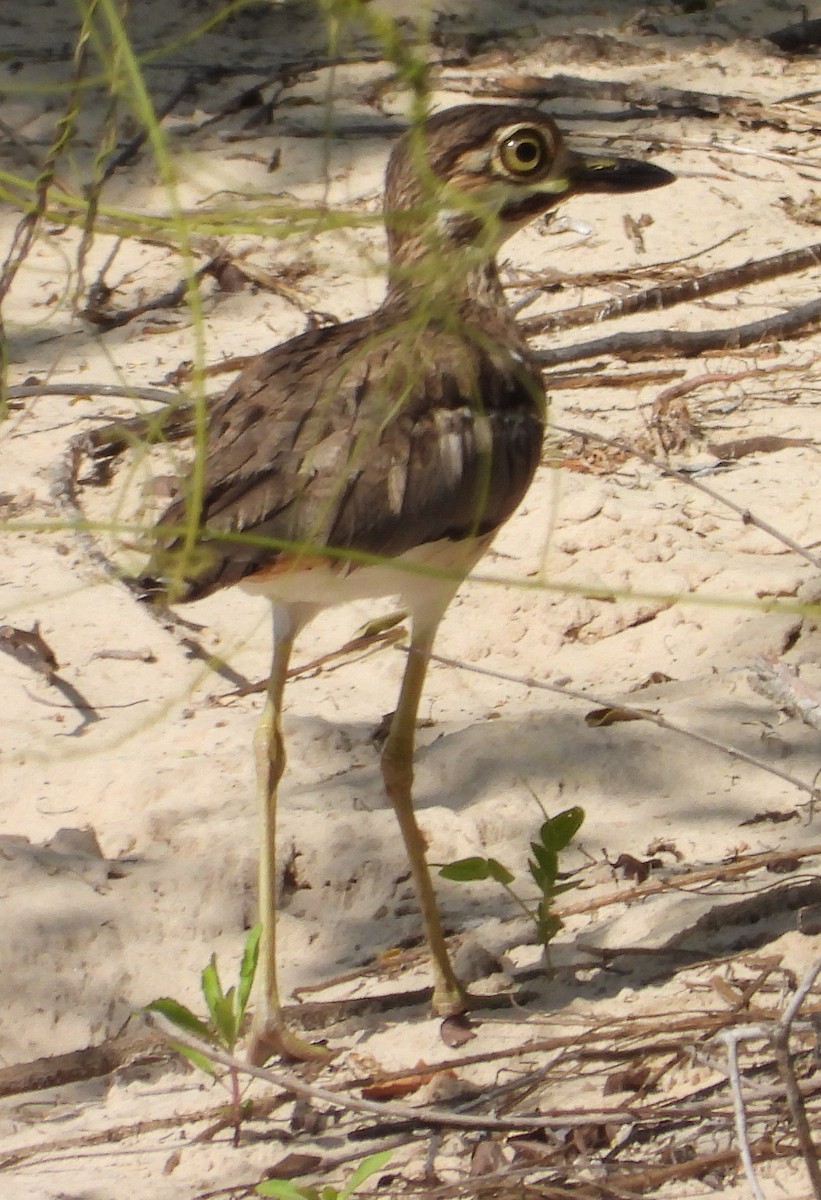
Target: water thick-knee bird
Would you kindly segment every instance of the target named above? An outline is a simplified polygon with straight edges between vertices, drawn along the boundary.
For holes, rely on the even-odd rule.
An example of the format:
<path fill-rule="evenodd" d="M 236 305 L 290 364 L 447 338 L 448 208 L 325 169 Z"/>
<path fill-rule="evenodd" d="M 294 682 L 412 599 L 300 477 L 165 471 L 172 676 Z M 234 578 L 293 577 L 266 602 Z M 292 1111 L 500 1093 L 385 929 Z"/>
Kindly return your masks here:
<path fill-rule="evenodd" d="M 284 1023 L 277 986 L 275 945 L 276 797 L 285 761 L 280 715 L 290 655 L 298 632 L 323 608 L 357 598 L 397 595 L 410 614 L 412 634 L 399 697 L 382 754 L 382 775 L 404 839 L 433 962 L 433 1009 L 442 1015 L 465 1010 L 470 999 L 451 966 L 412 800 L 414 736 L 418 706 L 436 630 L 455 591 L 524 497 L 540 459 L 547 404 L 540 369 L 505 301 L 494 257 L 505 239 L 576 193 L 640 191 L 664 185 L 674 177 L 656 165 L 632 159 L 583 155 L 568 148 L 552 119 L 529 106 L 467 105 L 440 112 L 403 134 L 389 157 L 383 207 L 389 254 L 387 295 L 378 309 L 364 318 L 304 333 L 256 357 L 209 412 L 204 455 L 156 527 L 156 549 L 142 582 L 145 593 L 165 592 L 172 602 L 193 600 L 235 584 L 273 603 L 273 659 L 264 710 L 255 741 L 261 823 L 259 901 L 263 930 L 251 1058 L 258 1063 L 276 1053 L 309 1058 L 314 1051 Z"/>

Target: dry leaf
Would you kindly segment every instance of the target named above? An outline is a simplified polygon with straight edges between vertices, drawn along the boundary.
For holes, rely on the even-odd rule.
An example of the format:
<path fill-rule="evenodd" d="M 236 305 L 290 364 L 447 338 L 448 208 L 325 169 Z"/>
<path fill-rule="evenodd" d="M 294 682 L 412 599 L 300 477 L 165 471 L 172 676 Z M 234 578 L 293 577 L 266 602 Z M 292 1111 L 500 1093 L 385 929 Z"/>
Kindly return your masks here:
<path fill-rule="evenodd" d="M 293 1152 L 286 1155 L 265 1172 L 265 1179 L 278 1178 L 288 1179 L 298 1177 L 318 1167 L 322 1161 L 322 1156 L 314 1154 Z"/>
<path fill-rule="evenodd" d="M 618 723 L 634 721 L 643 719 L 639 710 L 626 710 L 616 706 L 591 710 L 584 718 L 586 726 L 598 728 L 609 726 Z"/>
<path fill-rule="evenodd" d="M 572 1141 L 580 1153 L 587 1154 L 594 1150 L 609 1146 L 611 1141 L 607 1128 L 604 1124 L 592 1124 L 576 1127 L 571 1134 Z"/>
<path fill-rule="evenodd" d="M 447 1017 L 442 1022 L 440 1028 L 440 1036 L 447 1046 L 451 1048 L 458 1048 L 476 1036 L 469 1018 L 463 1014 Z"/>
<path fill-rule="evenodd" d="M 799 859 L 790 855 L 786 855 L 768 863 L 766 868 L 769 872 L 777 874 L 789 874 L 799 869 Z"/>
<path fill-rule="evenodd" d="M 811 446 L 815 443 L 810 439 L 796 438 L 771 435 L 764 435 L 732 440 L 721 443 L 708 443 L 706 447 L 709 452 L 718 458 L 727 461 L 736 460 L 749 454 L 774 452 L 786 448 Z"/>
<path fill-rule="evenodd" d="M 629 854 L 623 853 L 618 857 L 613 865 L 615 869 L 622 870 L 625 878 L 635 880 L 638 884 L 646 881 L 652 869 L 657 869 L 662 865 L 660 860 L 656 858 L 644 860 L 640 860 Z"/>
<path fill-rule="evenodd" d="M 646 1083 L 651 1073 L 649 1067 L 629 1067 L 622 1070 L 614 1071 L 608 1076 L 603 1089 L 603 1095 L 609 1095 L 619 1092 L 638 1092 Z"/>
<path fill-rule="evenodd" d="M 505 1165 L 505 1161 L 500 1144 L 490 1138 L 485 1138 L 476 1145 L 473 1151 L 468 1175 L 472 1177 L 498 1173 Z"/>
<path fill-rule="evenodd" d="M 764 810 L 739 823 L 741 827 L 769 823 L 776 824 L 798 819 L 798 813 L 794 810 L 785 812 L 777 810 Z"/>
<path fill-rule="evenodd" d="M 377 1101 L 387 1101 L 401 1098 L 413 1093 L 432 1080 L 436 1072 L 420 1071 L 418 1073 L 410 1074 L 401 1077 L 370 1084 L 361 1089 L 362 1096 L 367 1099 Z M 427 1064 L 420 1062 L 416 1067 L 425 1068 Z"/>

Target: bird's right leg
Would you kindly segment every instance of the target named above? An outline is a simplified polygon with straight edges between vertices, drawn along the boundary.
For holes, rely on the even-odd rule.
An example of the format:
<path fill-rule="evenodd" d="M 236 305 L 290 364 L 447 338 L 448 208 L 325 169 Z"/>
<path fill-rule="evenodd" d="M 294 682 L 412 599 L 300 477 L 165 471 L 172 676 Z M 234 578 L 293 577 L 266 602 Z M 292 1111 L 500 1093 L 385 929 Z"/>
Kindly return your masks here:
<path fill-rule="evenodd" d="M 262 927 L 256 985 L 256 1011 L 248 1055 L 252 1065 L 261 1065 L 275 1055 L 302 1060 L 327 1059 L 329 1052 L 298 1037 L 285 1023 L 278 990 L 276 964 L 276 876 L 277 872 L 276 827 L 277 788 L 286 763 L 281 721 L 282 699 L 296 629 L 283 612 L 275 612 L 273 660 L 262 717 L 256 730 L 254 740 L 260 825 L 259 866 L 259 918 Z"/>

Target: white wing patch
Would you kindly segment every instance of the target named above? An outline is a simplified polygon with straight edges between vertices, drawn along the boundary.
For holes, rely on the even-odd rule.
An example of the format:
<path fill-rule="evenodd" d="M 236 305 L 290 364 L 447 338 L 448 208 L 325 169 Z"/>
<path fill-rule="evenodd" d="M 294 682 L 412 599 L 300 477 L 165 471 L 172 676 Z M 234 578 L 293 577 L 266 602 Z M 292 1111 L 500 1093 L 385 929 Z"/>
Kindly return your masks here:
<path fill-rule="evenodd" d="M 458 485 L 463 476 L 465 464 L 465 437 L 469 436 L 466 427 L 472 424 L 472 411 L 464 406 L 455 410 L 437 410 L 434 415 L 434 426 L 436 434 L 438 455 L 441 468 L 449 484 Z"/>
<path fill-rule="evenodd" d="M 402 460 L 394 460 L 389 468 L 387 481 L 388 491 L 388 501 L 391 513 L 397 515 L 402 512 L 408 476 L 407 462 Z"/>

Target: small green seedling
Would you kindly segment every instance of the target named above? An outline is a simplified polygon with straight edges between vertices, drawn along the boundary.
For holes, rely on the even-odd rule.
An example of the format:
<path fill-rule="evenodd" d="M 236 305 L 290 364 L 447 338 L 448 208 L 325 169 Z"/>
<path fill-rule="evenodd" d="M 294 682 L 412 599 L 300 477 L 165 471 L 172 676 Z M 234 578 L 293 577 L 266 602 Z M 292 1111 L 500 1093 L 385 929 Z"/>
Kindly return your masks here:
<path fill-rule="evenodd" d="M 201 988 L 208 1012 L 207 1019 L 198 1018 L 189 1008 L 172 998 L 166 997 L 159 998 L 146 1006 L 146 1011 L 158 1013 L 180 1031 L 231 1055 L 242 1032 L 248 1002 L 252 989 L 257 967 L 261 926 L 256 924 L 249 932 L 245 943 L 237 984 L 224 993 L 218 971 L 216 957 L 213 953 L 201 976 Z M 221 1082 L 215 1066 L 205 1051 L 198 1050 L 173 1040 L 171 1046 L 195 1066 Z M 232 1121 L 235 1145 L 238 1140 L 242 1112 L 239 1076 L 237 1069 L 232 1067 L 227 1069 L 230 1081 Z"/>
<path fill-rule="evenodd" d="M 277 1197 L 281 1200 L 347 1200 L 371 1176 L 383 1168 L 393 1156 L 393 1150 L 386 1150 L 372 1155 L 362 1160 L 340 1190 L 326 1185 L 320 1189 L 310 1186 L 300 1186 L 286 1179 L 270 1179 L 258 1185 L 256 1190 L 259 1195 Z"/>
<path fill-rule="evenodd" d="M 471 857 L 455 861 L 440 868 L 440 876 L 458 882 L 470 882 L 492 879 L 498 882 L 534 923 L 539 941 L 546 949 L 562 926 L 561 918 L 552 909 L 556 897 L 576 886 L 576 882 L 558 882 L 558 856 L 572 841 L 585 819 L 584 811 L 579 807 L 572 807 L 552 817 L 547 817 L 540 828 L 538 838 L 530 843 L 532 855 L 528 862 L 529 873 L 540 891 L 540 897 L 535 906 L 527 903 L 511 886 L 516 876 L 495 858 Z"/>

